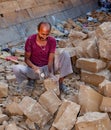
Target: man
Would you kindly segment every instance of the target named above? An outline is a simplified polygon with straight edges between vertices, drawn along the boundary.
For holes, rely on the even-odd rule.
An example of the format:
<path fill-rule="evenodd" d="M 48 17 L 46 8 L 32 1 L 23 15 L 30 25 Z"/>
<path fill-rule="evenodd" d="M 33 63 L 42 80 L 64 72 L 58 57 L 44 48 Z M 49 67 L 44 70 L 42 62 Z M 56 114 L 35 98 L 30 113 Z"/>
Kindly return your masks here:
<path fill-rule="evenodd" d="M 17 65 L 13 66 L 13 71 L 19 84 L 23 82 L 22 81 L 28 78 L 29 80 L 27 85 L 31 87 L 32 86 L 33 88 L 33 84 L 35 79 L 39 79 L 42 76 L 44 76 L 44 78 L 50 77 L 54 77 L 54 75 L 53 75 L 56 70 L 60 70 L 60 77 L 59 81 L 60 89 L 65 92 L 67 91 L 67 87 L 63 84 L 63 81 L 64 77 L 73 72 L 72 69 L 70 58 L 69 54 L 65 52 L 60 53 L 59 55 L 55 55 L 56 45 L 56 41 L 53 37 L 49 36 L 49 35 L 51 31 L 51 24 L 47 22 L 41 22 L 38 26 L 38 33 L 33 35 L 29 36 L 25 44 L 25 62 L 27 65 L 28 66 L 21 65 Z"/>

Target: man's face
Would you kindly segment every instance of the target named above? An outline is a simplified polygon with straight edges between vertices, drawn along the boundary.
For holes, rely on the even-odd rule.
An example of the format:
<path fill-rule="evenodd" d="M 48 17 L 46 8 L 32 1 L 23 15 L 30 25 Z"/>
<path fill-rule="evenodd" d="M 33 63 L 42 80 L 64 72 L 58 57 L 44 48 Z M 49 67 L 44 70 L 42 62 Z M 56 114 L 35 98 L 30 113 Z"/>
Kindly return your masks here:
<path fill-rule="evenodd" d="M 41 41 L 46 41 L 48 36 L 49 36 L 50 32 L 50 30 L 49 26 L 43 25 L 42 25 L 38 31 L 38 36 Z"/>

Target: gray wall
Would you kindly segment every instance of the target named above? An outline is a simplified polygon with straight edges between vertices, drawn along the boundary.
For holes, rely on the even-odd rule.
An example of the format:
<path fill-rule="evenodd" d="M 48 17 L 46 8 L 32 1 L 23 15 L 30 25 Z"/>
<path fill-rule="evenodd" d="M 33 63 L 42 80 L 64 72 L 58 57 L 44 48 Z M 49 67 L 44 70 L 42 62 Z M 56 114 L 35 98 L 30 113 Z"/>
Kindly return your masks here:
<path fill-rule="evenodd" d="M 43 20 L 50 21 L 52 24 L 52 16 L 56 17 L 55 18 L 63 21 L 64 20 L 68 20 L 66 19 L 70 18 L 74 19 L 80 16 L 85 14 L 86 12 L 91 11 L 97 8 L 97 0 L 1 0 L 0 3 L 0 45 L 2 45 L 2 46 L 7 44 L 9 45 L 19 43 L 20 41 L 24 41 L 29 35 L 35 33 L 36 31 L 36 27 L 39 22 Z"/>

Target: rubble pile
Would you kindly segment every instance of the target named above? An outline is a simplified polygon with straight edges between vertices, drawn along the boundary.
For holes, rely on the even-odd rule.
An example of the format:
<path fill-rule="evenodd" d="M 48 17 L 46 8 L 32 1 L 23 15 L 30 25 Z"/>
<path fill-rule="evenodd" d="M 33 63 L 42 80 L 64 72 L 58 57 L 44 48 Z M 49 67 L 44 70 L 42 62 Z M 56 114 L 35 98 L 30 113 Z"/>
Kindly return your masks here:
<path fill-rule="evenodd" d="M 0 61 L 0 130 L 107 130 L 111 130 L 111 71 L 111 50 L 110 52 L 111 44 L 111 14 L 108 12 L 102 12 L 97 10 L 93 12 L 88 13 L 86 16 L 78 18 L 74 22 L 71 18 L 66 21 L 62 21 L 56 24 L 52 29 L 52 35 L 56 37 L 57 43 L 57 49 L 56 54 L 62 51 L 68 51 L 70 54 L 73 70 L 74 71 L 71 75 L 67 76 L 64 82 L 67 84 L 70 89 L 70 93 L 68 94 L 60 93 L 59 88 L 59 83 L 51 79 L 41 79 L 36 82 L 35 87 L 33 91 L 27 90 L 25 88 L 27 80 L 20 84 L 21 91 L 18 94 L 17 90 L 18 84 L 16 83 L 16 79 L 12 71 L 12 66 L 16 64 L 24 64 L 24 43 L 20 46 L 14 45 L 12 46 L 8 44 L 7 47 L 9 48 L 1 48 Z M 60 74 L 58 72 L 57 76 Z"/>

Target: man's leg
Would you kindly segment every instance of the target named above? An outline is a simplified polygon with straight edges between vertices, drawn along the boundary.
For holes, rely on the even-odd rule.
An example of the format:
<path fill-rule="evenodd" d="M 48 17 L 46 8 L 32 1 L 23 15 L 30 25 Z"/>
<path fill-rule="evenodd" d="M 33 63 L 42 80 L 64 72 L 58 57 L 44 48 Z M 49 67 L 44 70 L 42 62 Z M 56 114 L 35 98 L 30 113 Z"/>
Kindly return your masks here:
<path fill-rule="evenodd" d="M 63 52 L 56 53 L 55 57 L 54 66 L 55 71 L 59 70 L 60 72 L 60 80 L 59 78 L 60 89 L 65 89 L 66 87 L 63 83 L 64 77 L 68 75 L 69 74 L 73 73 L 71 62 L 70 56 L 68 52 L 62 51 Z"/>
<path fill-rule="evenodd" d="M 13 71 L 16 77 L 17 81 L 19 84 L 23 82 L 25 80 L 29 78 L 30 79 L 35 79 L 39 78 L 39 74 L 38 74 L 33 71 L 34 70 L 30 68 L 30 67 L 22 65 L 14 65 L 13 67 Z"/>

